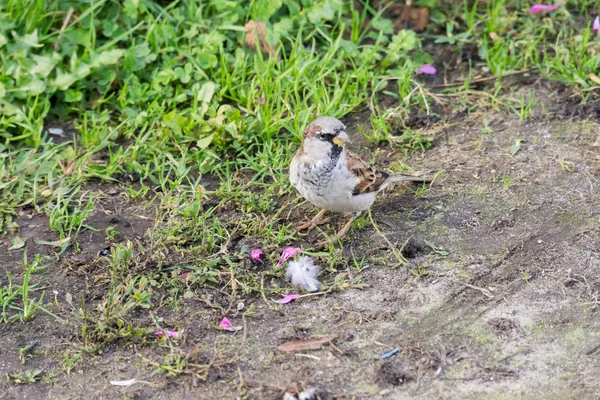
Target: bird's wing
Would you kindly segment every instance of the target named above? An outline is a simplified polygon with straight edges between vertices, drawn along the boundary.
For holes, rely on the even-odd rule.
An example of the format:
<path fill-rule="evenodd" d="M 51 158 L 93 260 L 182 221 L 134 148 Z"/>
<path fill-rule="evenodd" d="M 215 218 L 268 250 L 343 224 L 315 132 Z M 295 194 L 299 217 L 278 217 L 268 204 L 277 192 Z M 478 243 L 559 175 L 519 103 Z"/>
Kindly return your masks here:
<path fill-rule="evenodd" d="M 352 194 L 355 195 L 363 194 L 373 192 L 377 192 L 386 182 L 389 176 L 389 174 L 373 167 L 356 155 L 348 151 L 347 153 L 348 167 L 350 173 L 357 177 L 359 181 L 353 190 Z"/>

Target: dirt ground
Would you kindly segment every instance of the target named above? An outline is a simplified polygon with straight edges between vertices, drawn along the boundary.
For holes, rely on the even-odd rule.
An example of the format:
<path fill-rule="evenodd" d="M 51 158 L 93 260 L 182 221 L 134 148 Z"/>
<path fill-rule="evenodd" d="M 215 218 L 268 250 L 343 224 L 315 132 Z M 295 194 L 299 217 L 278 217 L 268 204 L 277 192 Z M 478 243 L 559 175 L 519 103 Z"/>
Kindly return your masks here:
<path fill-rule="evenodd" d="M 371 210 L 382 233 L 408 257 L 409 265 L 394 268 L 395 257 L 369 222 L 358 224 L 344 241 L 343 254 L 366 260 L 360 286 L 320 296 L 308 297 L 276 309 L 257 296 L 238 298 L 255 312 L 245 318 L 246 331 L 224 332 L 214 328 L 219 313 L 201 301 L 184 299 L 175 311 L 152 310 L 164 314 L 165 324 L 186 330 L 178 349 L 205 364 L 213 360 L 205 381 L 188 375 L 153 374 L 155 368 L 147 362 L 169 354 L 168 346 L 120 345 L 118 341 L 79 361 L 68 374 L 63 370 L 64 356 L 80 345 L 81 332 L 74 324 L 66 325 L 41 312 L 25 324 L 0 325 L 0 399 L 154 398 L 159 399 L 236 398 L 281 399 L 286 390 L 295 393 L 309 387 L 319 388 L 321 398 L 355 399 L 512 399 L 567 398 L 592 399 L 600 396 L 600 181 L 600 129 L 597 106 L 562 101 L 550 94 L 539 104 L 554 112 L 551 116 L 536 115 L 521 123 L 516 116 L 498 112 L 453 115 L 451 126 L 438 122 L 423 128 L 435 137 L 432 147 L 407 163 L 417 171 L 429 174 L 442 171 L 431 188 L 418 197 L 410 187 L 397 186 L 386 191 Z M 91 188 L 105 199 L 87 221 L 100 232 L 85 231 L 79 238 L 80 253 L 67 252 L 36 277 L 48 293 L 59 292 L 46 298 L 46 307 L 59 315 L 76 314 L 79 307 L 94 307 L 102 295 L 101 286 L 109 278 L 96 268 L 97 255 L 106 247 L 104 229 L 115 224 L 123 239 L 145 241 L 154 226 L 152 210 L 140 203 L 124 203 L 118 186 L 100 185 Z M 19 223 L 28 254 L 53 254 L 53 248 L 35 243 L 34 239 L 57 240 L 48 229 L 48 219 L 25 209 Z M 288 339 L 324 336 L 338 334 L 332 345 L 288 355 L 276 348 Z M 0 264 L 18 277 L 23 250 L 8 252 L 8 240 L 0 244 Z M 33 384 L 17 384 L 4 378 L 7 374 L 40 370 L 43 378 Z M 376 160 L 381 168 L 405 156 L 384 148 Z M 350 137 L 357 137 L 364 114 L 347 118 Z M 127 387 L 112 386 L 109 381 L 135 379 L 139 382 Z M 33 345 L 24 363 L 15 349 Z M 375 149 L 364 142 L 353 149 L 366 155 Z M 242 313 L 232 313 L 232 325 L 243 326 Z M 380 356 L 398 346 L 398 353 L 384 360 Z M 302 248 L 320 239 L 311 232 Z M 341 265 L 338 273 L 359 274 L 353 269 Z M 517 140 L 521 143 L 518 152 L 510 154 Z M 302 208 L 303 214 L 316 212 L 307 205 Z M 482 130 L 484 118 L 490 131 Z M 333 219 L 333 228 L 343 220 Z"/>

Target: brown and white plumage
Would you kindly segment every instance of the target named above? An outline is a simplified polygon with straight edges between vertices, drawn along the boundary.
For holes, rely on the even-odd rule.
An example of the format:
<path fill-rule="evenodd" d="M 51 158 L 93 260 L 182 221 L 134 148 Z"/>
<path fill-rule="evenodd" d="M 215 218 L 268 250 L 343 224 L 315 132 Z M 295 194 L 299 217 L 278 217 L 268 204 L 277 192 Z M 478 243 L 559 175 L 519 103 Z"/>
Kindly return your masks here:
<path fill-rule="evenodd" d="M 427 179 L 401 174 L 392 174 L 376 169 L 345 148 L 344 145 L 351 142 L 342 122 L 332 117 L 319 117 L 305 128 L 301 148 L 293 158 L 290 168 L 290 181 L 300 194 L 310 202 L 324 210 L 347 213 L 352 213 L 353 217 L 340 232 L 343 235 L 355 217 L 372 205 L 378 193 L 394 182 L 405 181 L 427 182 Z M 325 211 L 321 211 L 309 224 L 302 227 L 311 227 L 318 223 Z"/>

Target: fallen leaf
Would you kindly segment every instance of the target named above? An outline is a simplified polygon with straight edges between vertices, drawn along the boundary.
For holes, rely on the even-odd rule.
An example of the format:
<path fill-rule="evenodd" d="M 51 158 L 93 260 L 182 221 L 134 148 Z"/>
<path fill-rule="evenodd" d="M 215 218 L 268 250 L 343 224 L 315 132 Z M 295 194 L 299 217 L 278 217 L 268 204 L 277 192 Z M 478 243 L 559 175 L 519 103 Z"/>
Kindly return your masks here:
<path fill-rule="evenodd" d="M 56 247 L 62 247 L 63 245 L 68 243 L 71 239 L 72 238 L 68 237 L 61 240 L 51 242 L 40 240 L 35 240 L 35 243 L 42 245 L 46 245 Z"/>
<path fill-rule="evenodd" d="M 261 51 L 266 54 L 275 54 L 277 50 L 277 47 L 270 44 L 266 41 L 266 27 L 264 22 L 250 20 L 245 26 L 246 37 L 245 38 L 245 43 L 247 47 L 257 52 L 257 41 Z"/>
<path fill-rule="evenodd" d="M 280 304 L 286 304 L 291 302 L 300 297 L 302 296 L 299 294 L 291 294 L 285 296 L 281 299 L 277 300 L 273 300 L 277 303 Z"/>
<path fill-rule="evenodd" d="M 132 379 L 128 380 L 119 380 L 121 381 L 116 380 L 110 381 L 110 383 L 111 385 L 124 387 L 130 386 L 136 383 L 138 381 L 135 379 Z"/>
<path fill-rule="evenodd" d="M 511 155 L 516 155 L 521 149 L 522 140 L 521 139 L 517 139 L 515 143 L 515 144 L 510 147 L 510 151 Z"/>
<path fill-rule="evenodd" d="M 14 236 L 12 240 L 12 246 L 7 250 L 17 250 L 23 248 L 25 245 L 25 241 L 24 243 L 23 239 L 18 236 Z"/>
<path fill-rule="evenodd" d="M 594 82 L 598 84 L 600 84 L 600 78 L 596 75 L 592 73 L 587 76 Z"/>
<path fill-rule="evenodd" d="M 335 339 L 337 336 L 336 334 L 332 334 L 321 338 L 316 338 L 295 340 L 289 341 L 282 344 L 277 348 L 281 351 L 291 352 L 294 351 L 313 350 L 320 349 L 323 345 L 328 343 Z"/>
<path fill-rule="evenodd" d="M 490 32 L 489 34 L 490 40 L 491 38 L 494 42 L 498 42 L 500 39 L 499 35 L 495 32 Z"/>

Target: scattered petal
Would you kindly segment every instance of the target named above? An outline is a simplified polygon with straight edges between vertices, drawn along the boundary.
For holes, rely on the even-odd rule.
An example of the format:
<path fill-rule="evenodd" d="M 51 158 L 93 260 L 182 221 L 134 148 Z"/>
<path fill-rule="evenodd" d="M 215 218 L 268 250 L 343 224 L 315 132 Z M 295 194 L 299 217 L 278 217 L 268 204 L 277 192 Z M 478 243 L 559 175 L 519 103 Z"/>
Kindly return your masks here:
<path fill-rule="evenodd" d="M 187 280 L 188 276 L 189 278 L 190 272 L 185 272 L 187 273 L 184 273 L 181 275 L 182 279 Z"/>
<path fill-rule="evenodd" d="M 264 92 L 261 93 L 261 97 L 260 104 L 261 106 L 265 104 L 266 99 L 265 94 Z"/>
<path fill-rule="evenodd" d="M 124 380 L 118 381 L 116 380 L 110 381 L 110 384 L 116 386 L 120 386 L 125 387 L 130 386 L 136 383 L 138 381 L 135 379 L 131 379 L 129 380 Z"/>
<path fill-rule="evenodd" d="M 597 34 L 600 35 L 600 16 L 596 16 L 596 17 L 593 22 L 592 26 L 592 30 L 595 31 L 596 31 Z"/>
<path fill-rule="evenodd" d="M 284 298 L 277 300 L 273 300 L 277 303 L 282 304 L 286 304 L 291 302 L 300 297 L 302 296 L 299 294 L 291 294 L 283 297 Z"/>
<path fill-rule="evenodd" d="M 400 348 L 398 347 L 397 347 L 392 350 L 383 354 L 381 357 L 381 359 L 386 359 L 394 355 L 399 352 Z"/>
<path fill-rule="evenodd" d="M 225 316 L 221 321 L 219 325 L 217 326 L 226 329 L 232 328 L 232 325 L 230 321 L 229 321 Z"/>
<path fill-rule="evenodd" d="M 50 128 L 49 127 L 48 132 L 53 135 L 57 135 L 62 136 L 64 132 L 64 130 L 60 128 Z"/>
<path fill-rule="evenodd" d="M 289 352 L 294 351 L 311 350 L 320 349 L 323 345 L 328 343 L 335 339 L 337 336 L 336 334 L 332 334 L 321 338 L 316 338 L 295 340 L 289 341 L 284 343 L 279 346 L 278 350 Z"/>
<path fill-rule="evenodd" d="M 263 264 L 264 262 L 262 259 L 262 258 L 264 254 L 262 250 L 260 249 L 255 249 L 251 251 L 251 258 L 254 263 L 259 263 Z"/>
<path fill-rule="evenodd" d="M 179 338 L 179 332 L 175 331 L 173 331 L 165 330 L 166 333 L 168 338 Z M 154 335 L 158 337 L 162 337 L 163 335 L 163 331 L 156 331 L 155 333 L 154 331 Z"/>
<path fill-rule="evenodd" d="M 54 290 L 52 291 L 54 295 L 58 295 L 60 293 L 56 290 Z"/>
<path fill-rule="evenodd" d="M 437 70 L 433 65 L 429 64 L 423 64 L 416 72 L 417 75 L 425 74 L 426 75 L 435 75 L 437 72 Z"/>
<path fill-rule="evenodd" d="M 280 261 L 279 260 L 278 265 L 280 265 L 285 261 L 286 261 L 297 254 L 301 252 L 301 248 L 288 247 L 283 250 Z"/>
<path fill-rule="evenodd" d="M 536 4 L 531 7 L 529 11 L 534 14 L 545 12 L 551 12 L 555 10 L 563 4 L 561 3 L 557 3 L 553 5 Z"/>

